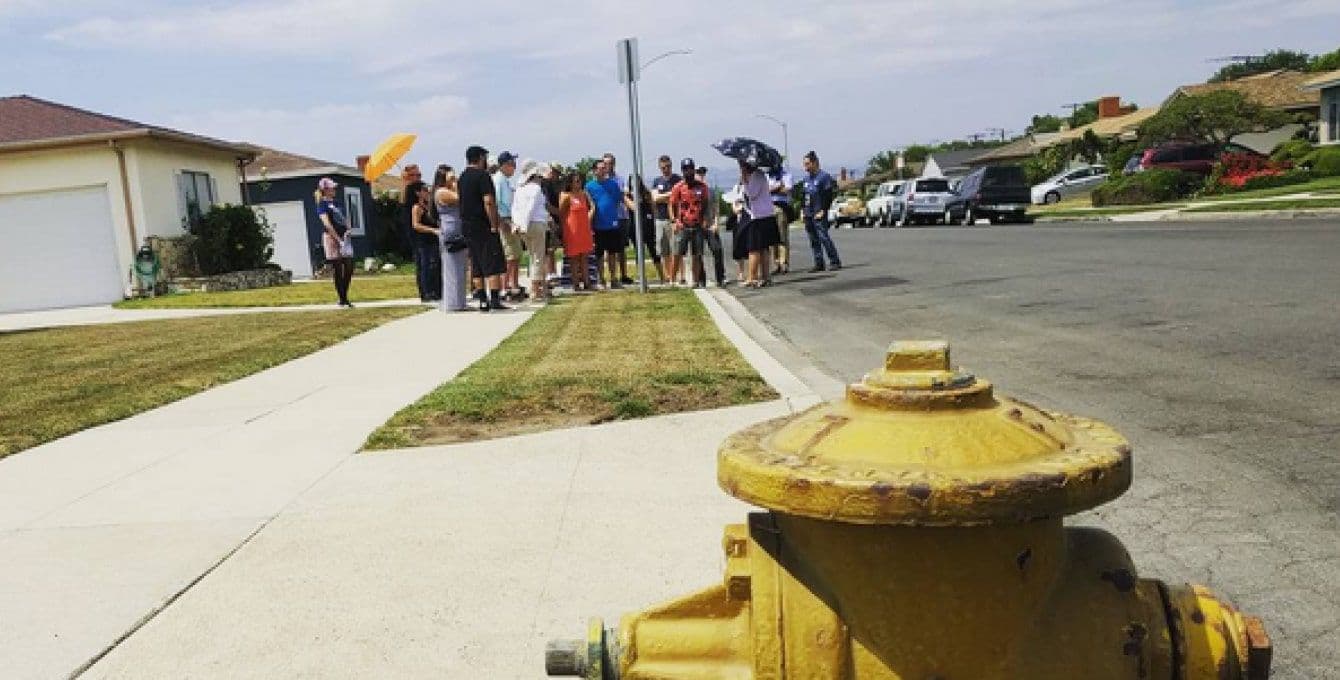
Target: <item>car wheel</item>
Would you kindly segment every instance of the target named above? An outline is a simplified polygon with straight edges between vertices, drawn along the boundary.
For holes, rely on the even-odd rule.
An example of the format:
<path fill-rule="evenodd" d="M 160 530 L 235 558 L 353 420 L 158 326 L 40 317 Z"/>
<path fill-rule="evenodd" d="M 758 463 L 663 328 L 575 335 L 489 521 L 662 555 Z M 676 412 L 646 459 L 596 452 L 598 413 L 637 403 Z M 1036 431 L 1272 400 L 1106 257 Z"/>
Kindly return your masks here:
<path fill-rule="evenodd" d="M 1058 192 L 1052 191 L 1047 193 L 1044 197 L 1044 204 L 1055 204 L 1060 202 L 1061 198 Z"/>
<path fill-rule="evenodd" d="M 988 223 L 994 226 L 999 224 L 1004 220 L 1001 217 L 994 215 L 988 217 Z"/>
<path fill-rule="evenodd" d="M 952 210 L 947 207 L 944 212 L 943 217 L 943 223 L 947 226 L 951 226 L 955 224 L 953 217 Z"/>

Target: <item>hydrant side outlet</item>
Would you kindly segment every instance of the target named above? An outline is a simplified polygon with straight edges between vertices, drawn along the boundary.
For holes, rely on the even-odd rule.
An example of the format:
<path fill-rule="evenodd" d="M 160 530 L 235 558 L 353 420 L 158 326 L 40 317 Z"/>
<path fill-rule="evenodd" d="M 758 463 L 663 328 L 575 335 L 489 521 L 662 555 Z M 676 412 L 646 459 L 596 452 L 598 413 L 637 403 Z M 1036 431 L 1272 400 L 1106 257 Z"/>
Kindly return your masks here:
<path fill-rule="evenodd" d="M 1271 647 L 1263 626 L 1200 586 L 1169 585 L 1141 577 L 1119 539 L 1096 528 L 1065 528 L 1062 517 L 1117 498 L 1132 482 L 1132 449 L 1114 429 L 1092 420 L 1039 409 L 1021 401 L 996 396 L 990 383 L 952 367 L 945 342 L 894 343 L 882 366 L 848 388 L 846 399 L 747 428 L 725 439 L 718 454 L 718 483 L 731 495 L 767 509 L 724 531 L 724 579 L 712 587 L 622 618 L 617 634 L 588 632 L 586 677 L 643 679 L 842 680 L 1014 679 L 1179 680 L 1268 678 Z M 579 648 L 557 650 L 557 661 L 573 667 Z M 590 659 L 609 660 L 602 675 L 591 675 Z"/>

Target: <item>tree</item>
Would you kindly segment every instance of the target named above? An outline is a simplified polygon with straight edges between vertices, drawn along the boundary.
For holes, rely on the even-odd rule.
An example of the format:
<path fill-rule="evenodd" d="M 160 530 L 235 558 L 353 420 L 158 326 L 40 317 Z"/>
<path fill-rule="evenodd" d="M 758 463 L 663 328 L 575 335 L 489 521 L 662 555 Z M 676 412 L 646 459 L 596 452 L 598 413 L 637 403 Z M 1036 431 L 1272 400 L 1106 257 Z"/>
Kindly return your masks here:
<path fill-rule="evenodd" d="M 1030 134 L 1043 133 L 1052 133 L 1060 131 L 1064 120 L 1060 117 L 1048 114 L 1041 115 L 1033 115 L 1030 124 L 1025 131 Z"/>
<path fill-rule="evenodd" d="M 932 147 L 925 145 L 915 144 L 906 147 L 903 152 L 905 161 L 909 163 L 920 163 L 925 162 L 930 153 L 933 151 Z"/>
<path fill-rule="evenodd" d="M 895 151 L 889 150 L 878 153 L 869 159 L 866 171 L 866 175 L 891 172 L 896 169 L 897 159 L 898 154 Z"/>
<path fill-rule="evenodd" d="M 1313 72 L 1322 72 L 1340 69 L 1340 49 L 1324 54 L 1314 56 L 1309 62 L 1307 70 Z"/>
<path fill-rule="evenodd" d="M 1281 69 L 1299 71 L 1308 70 L 1312 58 L 1305 52 L 1282 49 L 1276 49 L 1258 57 L 1249 57 L 1244 61 L 1228 64 L 1221 68 L 1207 81 L 1213 83 L 1230 81 L 1253 75 Z"/>
<path fill-rule="evenodd" d="M 1183 141 L 1224 144 L 1238 134 L 1263 129 L 1272 129 L 1288 122 L 1288 116 L 1281 112 L 1269 109 L 1248 99 L 1237 91 L 1223 90 L 1197 95 L 1183 95 L 1174 97 L 1157 113 L 1142 124 L 1139 131 L 1141 142 L 1150 145 L 1171 141 Z"/>

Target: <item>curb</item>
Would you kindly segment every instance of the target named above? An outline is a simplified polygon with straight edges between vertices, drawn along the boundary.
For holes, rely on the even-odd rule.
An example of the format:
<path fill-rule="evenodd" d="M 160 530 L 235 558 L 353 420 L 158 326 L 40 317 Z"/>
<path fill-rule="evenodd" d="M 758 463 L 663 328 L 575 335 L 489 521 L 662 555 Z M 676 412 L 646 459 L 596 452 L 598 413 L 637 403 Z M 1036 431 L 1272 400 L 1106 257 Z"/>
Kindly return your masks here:
<path fill-rule="evenodd" d="M 721 331 L 741 352 L 767 382 L 795 407 L 801 402 L 805 402 L 805 407 L 824 401 L 842 398 L 845 394 L 845 384 L 821 371 L 798 350 L 770 330 L 733 296 L 719 288 L 694 291 Z"/>

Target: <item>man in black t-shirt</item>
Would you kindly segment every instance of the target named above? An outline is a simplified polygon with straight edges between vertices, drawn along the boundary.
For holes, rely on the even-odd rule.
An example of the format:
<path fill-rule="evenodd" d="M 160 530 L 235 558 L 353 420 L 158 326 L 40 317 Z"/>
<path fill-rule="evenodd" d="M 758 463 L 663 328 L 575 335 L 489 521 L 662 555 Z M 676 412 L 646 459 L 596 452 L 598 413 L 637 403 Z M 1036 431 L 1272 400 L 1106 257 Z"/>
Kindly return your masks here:
<path fill-rule="evenodd" d="M 499 234 L 501 221 L 497 211 L 495 186 L 487 172 L 488 150 L 478 146 L 470 146 L 466 152 L 467 166 L 458 180 L 459 208 L 463 236 L 466 240 L 474 279 L 475 295 L 483 312 L 493 309 L 507 309 L 500 300 L 501 274 L 505 271 L 506 265 Z"/>

